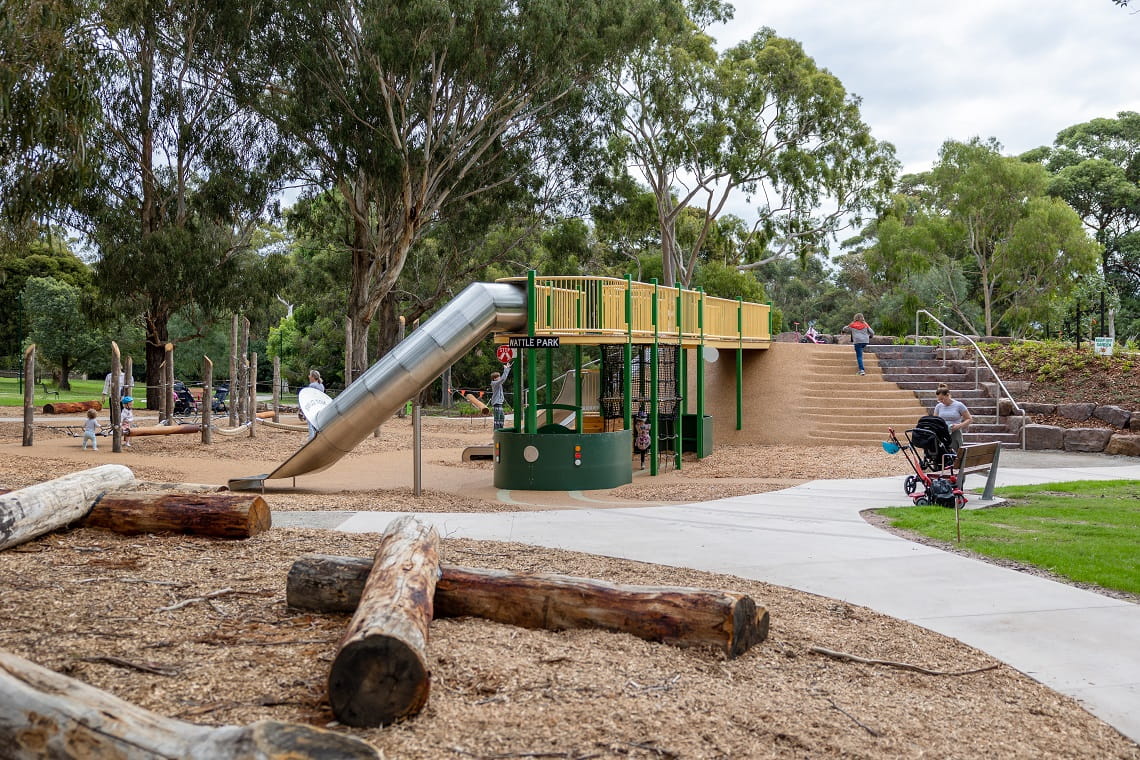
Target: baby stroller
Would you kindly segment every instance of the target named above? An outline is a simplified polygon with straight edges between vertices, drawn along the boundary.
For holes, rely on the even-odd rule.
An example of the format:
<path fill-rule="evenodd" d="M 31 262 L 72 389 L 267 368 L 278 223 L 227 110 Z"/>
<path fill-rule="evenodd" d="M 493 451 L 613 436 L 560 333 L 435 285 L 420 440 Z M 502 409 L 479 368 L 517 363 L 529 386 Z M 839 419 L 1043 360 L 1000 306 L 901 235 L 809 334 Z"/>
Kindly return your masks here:
<path fill-rule="evenodd" d="M 229 391 L 229 385 L 220 385 L 215 388 L 213 397 L 211 401 L 211 411 L 214 413 L 227 413 L 228 409 L 226 405 L 226 401 Z"/>
<path fill-rule="evenodd" d="M 173 388 L 174 401 L 173 414 L 178 415 L 189 415 L 198 411 L 198 405 L 193 396 L 183 382 L 179 381 L 175 381 Z"/>
<path fill-rule="evenodd" d="M 946 421 L 937 416 L 929 415 L 920 418 L 913 429 L 905 432 L 913 447 L 922 448 L 921 468 L 927 471 L 942 471 L 950 468 L 955 460 L 957 452 L 953 447 L 951 432 Z"/>
<path fill-rule="evenodd" d="M 889 440 L 882 443 L 883 450 L 891 454 L 902 451 L 914 473 L 904 480 L 904 490 L 916 506 L 931 505 L 959 508 L 966 504 L 967 500 L 959 484 L 959 479 L 954 470 L 955 456 L 949 446 L 949 432 L 946 428 L 946 445 L 939 440 L 932 442 L 932 449 L 920 455 L 915 447 L 917 441 L 924 440 L 924 433 L 932 427 L 937 429 L 938 425 L 929 425 L 921 429 L 917 424 L 915 428 L 904 432 L 908 442 L 904 446 L 897 437 L 893 428 L 888 428 Z M 936 468 L 927 466 L 938 461 L 946 466 Z M 934 417 L 944 429 L 947 425 L 940 418 Z M 919 421 L 931 419 L 923 416 Z"/>

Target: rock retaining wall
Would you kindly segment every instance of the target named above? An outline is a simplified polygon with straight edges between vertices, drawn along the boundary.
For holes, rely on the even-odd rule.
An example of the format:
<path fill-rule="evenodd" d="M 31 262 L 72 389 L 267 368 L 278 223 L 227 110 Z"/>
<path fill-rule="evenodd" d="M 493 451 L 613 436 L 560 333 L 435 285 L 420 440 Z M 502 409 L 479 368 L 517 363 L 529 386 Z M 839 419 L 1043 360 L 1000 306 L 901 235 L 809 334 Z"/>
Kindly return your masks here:
<path fill-rule="evenodd" d="M 1026 414 L 1056 415 L 1078 422 L 1095 419 L 1112 426 L 1111 428 L 1095 427 L 1084 428 L 1080 427 L 1067 428 L 1053 425 L 1024 424 L 1026 450 L 1050 450 L 1059 449 L 1076 452 L 1091 452 L 1132 456 L 1140 456 L 1140 435 L 1135 430 L 1140 427 L 1140 411 L 1131 411 L 1115 405 L 1099 405 L 1092 403 L 1047 404 L 1026 402 L 1019 405 Z M 1012 428 L 1017 425 L 1012 424 L 1019 417 L 1008 417 Z M 1012 407 L 1006 400 L 1005 409 L 1012 412 Z"/>

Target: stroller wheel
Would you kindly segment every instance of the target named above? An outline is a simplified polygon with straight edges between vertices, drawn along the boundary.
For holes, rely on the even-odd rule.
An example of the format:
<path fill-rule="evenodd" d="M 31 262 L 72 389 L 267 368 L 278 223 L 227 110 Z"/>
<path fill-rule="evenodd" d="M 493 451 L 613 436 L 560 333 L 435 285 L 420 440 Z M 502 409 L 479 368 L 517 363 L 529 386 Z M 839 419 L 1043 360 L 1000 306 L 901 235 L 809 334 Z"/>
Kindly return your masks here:
<path fill-rule="evenodd" d="M 918 480 L 916 476 L 912 475 L 906 478 L 904 482 L 904 490 L 907 495 L 912 495 L 917 490 Z"/>
<path fill-rule="evenodd" d="M 920 497 L 914 501 L 915 506 L 929 506 L 932 502 L 924 496 Z"/>

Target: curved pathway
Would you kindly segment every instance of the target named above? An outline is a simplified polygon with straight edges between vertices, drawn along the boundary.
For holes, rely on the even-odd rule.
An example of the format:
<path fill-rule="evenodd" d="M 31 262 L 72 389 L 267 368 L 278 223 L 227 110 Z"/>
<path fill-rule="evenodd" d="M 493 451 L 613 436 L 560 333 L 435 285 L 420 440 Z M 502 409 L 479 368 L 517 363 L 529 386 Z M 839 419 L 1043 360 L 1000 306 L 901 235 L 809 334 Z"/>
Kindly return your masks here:
<path fill-rule="evenodd" d="M 518 542 L 729 574 L 773 583 L 865 606 L 952 637 L 988 653 L 1080 703 L 1132 740 L 1140 742 L 1140 606 L 908 541 L 870 526 L 859 514 L 863 509 L 910 504 L 897 477 L 872 479 L 815 481 L 786 490 L 680 506 L 627 509 L 588 509 L 501 513 L 441 514 L 417 513 L 417 517 L 435 525 L 442 535 Z M 1002 485 L 1042 483 L 1084 479 L 1140 479 L 1140 463 L 1124 458 L 1042 452 L 1005 452 L 997 481 Z M 382 532 L 392 513 L 274 513 L 274 524 L 320 527 L 350 532 Z M 976 497 L 970 506 L 985 505 Z"/>

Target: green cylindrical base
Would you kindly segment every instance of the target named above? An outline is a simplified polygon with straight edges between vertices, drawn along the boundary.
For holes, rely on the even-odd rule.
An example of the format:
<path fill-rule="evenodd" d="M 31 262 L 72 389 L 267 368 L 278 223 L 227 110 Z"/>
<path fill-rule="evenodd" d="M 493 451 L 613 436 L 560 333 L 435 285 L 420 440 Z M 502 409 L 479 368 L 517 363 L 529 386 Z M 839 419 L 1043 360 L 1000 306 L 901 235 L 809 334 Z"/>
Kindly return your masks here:
<path fill-rule="evenodd" d="M 495 455 L 494 484 L 496 488 L 549 491 L 589 490 L 613 488 L 632 482 L 632 433 L 628 430 L 603 433 L 581 434 L 562 428 L 565 432 L 554 431 L 525 434 L 502 430 L 494 433 Z"/>

